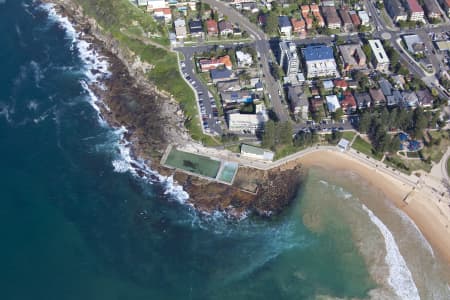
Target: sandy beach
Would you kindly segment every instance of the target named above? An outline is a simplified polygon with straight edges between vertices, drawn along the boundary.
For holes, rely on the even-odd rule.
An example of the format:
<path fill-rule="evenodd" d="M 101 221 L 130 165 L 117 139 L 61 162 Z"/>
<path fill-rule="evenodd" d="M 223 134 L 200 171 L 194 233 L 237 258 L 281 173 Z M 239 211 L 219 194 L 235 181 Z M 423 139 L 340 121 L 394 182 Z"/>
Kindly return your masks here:
<path fill-rule="evenodd" d="M 382 190 L 385 196 L 389 199 L 400 209 L 406 213 L 416 224 L 439 255 L 450 264 L 450 231 L 449 227 L 450 223 L 450 209 L 447 205 L 448 201 L 439 201 L 439 198 L 429 190 L 425 188 L 415 188 L 402 182 L 397 178 L 379 170 L 354 158 L 347 154 L 334 151 L 308 153 L 297 161 L 307 167 L 316 166 L 326 169 L 333 170 L 349 170 L 354 172 L 363 178 L 370 184 L 376 188 Z"/>

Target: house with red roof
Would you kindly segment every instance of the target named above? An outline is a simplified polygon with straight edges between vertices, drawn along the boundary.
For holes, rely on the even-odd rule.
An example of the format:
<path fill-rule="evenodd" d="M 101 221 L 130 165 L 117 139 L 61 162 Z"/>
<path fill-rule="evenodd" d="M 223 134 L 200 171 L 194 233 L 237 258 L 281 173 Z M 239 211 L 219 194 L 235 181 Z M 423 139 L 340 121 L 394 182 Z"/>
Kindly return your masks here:
<path fill-rule="evenodd" d="M 347 91 L 348 85 L 348 84 L 346 80 L 342 79 L 335 79 L 333 82 L 335 87 L 339 89 L 341 89 L 345 91 L 346 89 Z"/>
<path fill-rule="evenodd" d="M 361 21 L 359 17 L 355 11 L 349 11 L 349 14 L 352 22 L 355 28 L 357 28 L 361 25 Z"/>
<path fill-rule="evenodd" d="M 343 111 L 347 114 L 351 114 L 355 112 L 356 112 L 357 106 L 356 100 L 355 99 L 353 95 L 350 91 L 346 91 L 345 93 L 344 91 L 344 98 L 341 100 L 340 105 Z"/>
<path fill-rule="evenodd" d="M 229 55 L 226 55 L 218 58 L 206 59 L 200 59 L 199 61 L 199 65 L 201 72 L 206 72 L 212 70 L 214 70 L 220 67 L 224 67 L 229 70 L 233 69 L 232 68 L 232 63 Z"/>
<path fill-rule="evenodd" d="M 291 18 L 291 22 L 293 30 L 293 34 L 294 33 L 300 34 L 305 33 L 306 29 L 306 25 L 304 20 L 300 19 Z"/>
<path fill-rule="evenodd" d="M 406 2 L 408 11 L 409 13 L 409 19 L 408 20 L 418 22 L 416 21 L 425 22 L 424 17 L 424 11 L 422 7 L 420 5 L 417 0 L 407 0 Z"/>
<path fill-rule="evenodd" d="M 171 9 L 169 8 L 155 8 L 153 12 L 153 16 L 158 19 L 164 19 L 165 22 L 170 22 L 172 19 Z"/>

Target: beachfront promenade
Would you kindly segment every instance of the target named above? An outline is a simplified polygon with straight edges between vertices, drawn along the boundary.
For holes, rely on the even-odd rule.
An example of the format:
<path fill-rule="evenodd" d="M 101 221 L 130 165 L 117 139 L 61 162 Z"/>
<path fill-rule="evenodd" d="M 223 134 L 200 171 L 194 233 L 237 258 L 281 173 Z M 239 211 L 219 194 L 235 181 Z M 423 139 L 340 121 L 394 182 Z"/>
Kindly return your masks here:
<path fill-rule="evenodd" d="M 450 155 L 450 148 L 443 157 L 440 163 L 436 164 L 435 168 L 440 170 L 440 172 L 433 172 L 430 174 L 423 172 L 416 172 L 410 175 L 401 172 L 379 161 L 358 152 L 352 148 L 344 150 L 336 146 L 317 146 L 308 148 L 272 162 L 242 157 L 239 153 L 234 153 L 228 150 L 221 150 L 212 148 L 208 148 L 198 144 L 191 143 L 189 144 L 179 145 L 175 146 L 180 150 L 226 161 L 235 162 L 242 166 L 264 170 L 268 170 L 274 168 L 283 166 L 285 164 L 298 161 L 299 163 L 310 154 L 319 152 L 325 154 L 332 153 L 344 155 L 349 159 L 360 163 L 368 168 L 387 176 L 413 190 L 420 190 L 435 196 L 439 201 L 445 199 L 449 202 L 448 177 L 446 171 L 446 163 L 447 159 Z M 420 173 L 420 177 L 416 175 Z"/>

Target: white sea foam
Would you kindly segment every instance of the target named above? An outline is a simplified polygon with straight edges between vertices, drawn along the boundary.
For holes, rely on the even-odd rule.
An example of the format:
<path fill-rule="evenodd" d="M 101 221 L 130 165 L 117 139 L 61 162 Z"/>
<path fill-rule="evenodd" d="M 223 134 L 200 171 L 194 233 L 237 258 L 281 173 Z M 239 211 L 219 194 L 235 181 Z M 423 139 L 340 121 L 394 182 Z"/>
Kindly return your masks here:
<path fill-rule="evenodd" d="M 432 256 L 434 259 L 434 252 L 431 246 L 415 223 L 410 219 L 408 215 L 401 210 L 393 206 L 392 205 L 393 210 L 400 216 L 403 222 L 415 230 L 424 247 L 425 247 Z"/>
<path fill-rule="evenodd" d="M 82 87 L 87 91 L 89 102 L 93 108 L 97 111 L 99 122 L 106 126 L 107 124 L 101 115 L 100 105 L 109 111 L 108 106 L 97 97 L 89 87 L 92 83 L 103 89 L 107 88 L 102 84 L 102 80 L 111 75 L 107 59 L 99 54 L 91 44 L 81 39 L 82 33 L 77 33 L 74 27 L 67 18 L 59 15 L 52 4 L 42 4 L 41 7 L 47 11 L 50 20 L 59 24 L 65 30 L 67 37 L 72 41 L 71 49 L 76 50 L 84 65 L 84 72 L 87 78 L 84 80 L 80 81 Z M 125 140 L 124 135 L 127 131 L 123 126 L 115 131 L 119 137 L 119 141 L 117 146 L 119 150 L 119 158 L 113 160 L 112 164 L 115 171 L 120 173 L 129 172 L 138 177 L 137 168 L 144 174 L 143 178 L 148 180 L 149 183 L 153 183 L 151 179 L 153 177 L 164 186 L 165 194 L 169 195 L 174 199 L 181 203 L 186 204 L 189 196 L 180 185 L 176 184 L 171 176 L 167 177 L 161 175 L 147 167 L 146 163 L 140 160 L 132 159 L 130 143 Z"/>
<path fill-rule="evenodd" d="M 400 299 L 411 300 L 420 300 L 419 294 L 411 273 L 398 247 L 392 234 L 383 222 L 369 209 L 363 204 L 362 207 L 368 214 L 371 220 L 379 229 L 385 240 L 386 249 L 387 255 L 386 253 L 385 261 L 389 268 L 389 273 L 388 282 Z"/>

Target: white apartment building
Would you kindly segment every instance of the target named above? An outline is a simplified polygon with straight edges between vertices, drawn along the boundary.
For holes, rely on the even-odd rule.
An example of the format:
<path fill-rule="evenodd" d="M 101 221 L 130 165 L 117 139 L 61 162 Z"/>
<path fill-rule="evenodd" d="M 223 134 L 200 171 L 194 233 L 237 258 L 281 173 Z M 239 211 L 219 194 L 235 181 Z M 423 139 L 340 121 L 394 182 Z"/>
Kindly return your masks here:
<path fill-rule="evenodd" d="M 296 44 L 292 42 L 288 41 L 281 41 L 279 45 L 280 47 L 280 65 L 283 69 L 289 82 L 297 82 L 297 75 L 299 71 L 300 60 L 297 53 Z"/>
<path fill-rule="evenodd" d="M 370 40 L 368 41 L 373 53 L 373 63 L 376 69 L 380 71 L 381 72 L 387 72 L 389 68 L 390 61 L 388 57 L 380 40 L 376 39 L 378 40 Z"/>

